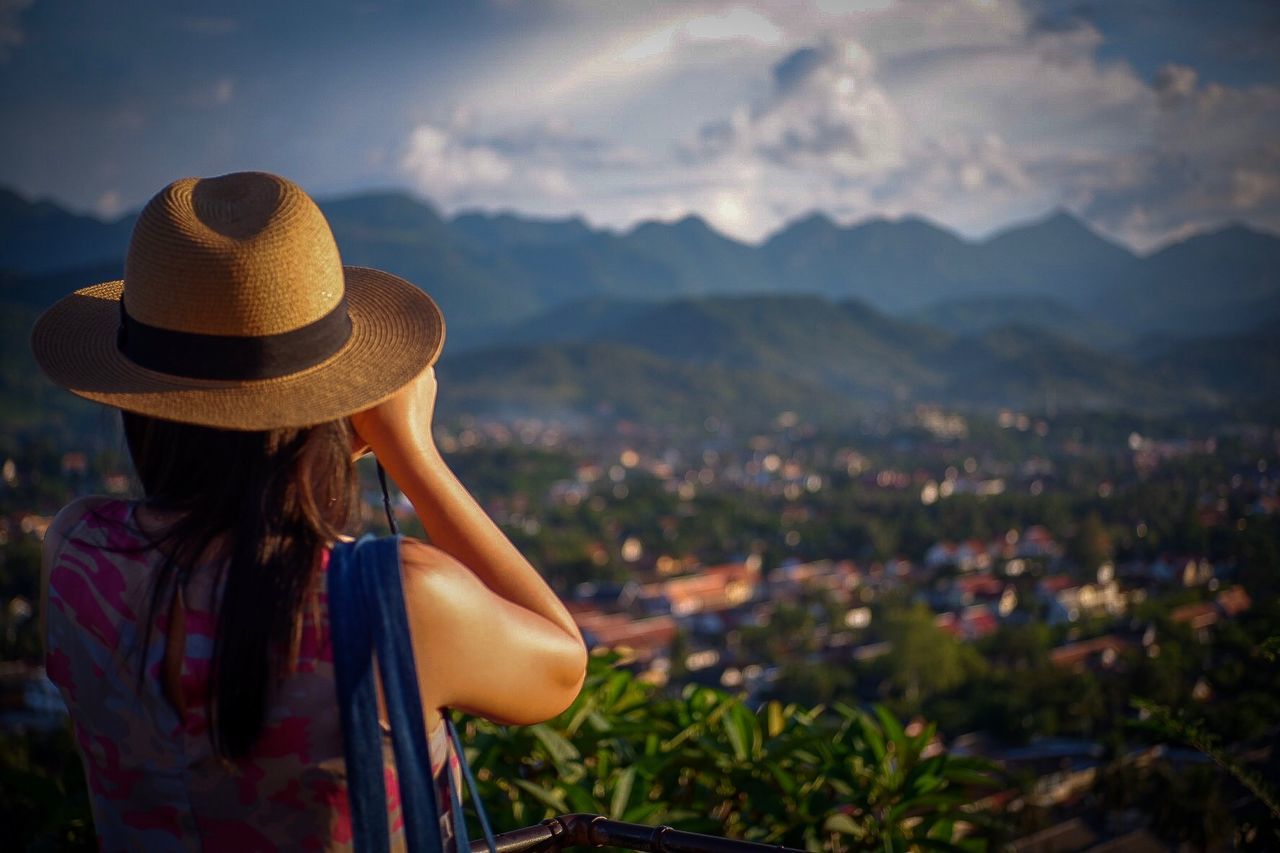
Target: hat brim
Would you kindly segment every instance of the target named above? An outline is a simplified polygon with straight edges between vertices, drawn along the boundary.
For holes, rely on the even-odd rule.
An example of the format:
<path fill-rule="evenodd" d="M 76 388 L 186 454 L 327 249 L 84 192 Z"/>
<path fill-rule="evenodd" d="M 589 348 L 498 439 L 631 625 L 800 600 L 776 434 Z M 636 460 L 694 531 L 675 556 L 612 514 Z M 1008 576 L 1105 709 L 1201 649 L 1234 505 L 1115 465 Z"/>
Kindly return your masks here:
<path fill-rule="evenodd" d="M 347 303 L 352 329 L 349 341 L 331 357 L 303 371 L 276 378 L 250 381 L 198 380 L 142 368 L 122 355 L 116 347 L 123 282 L 113 281 L 81 289 L 59 301 L 39 318 L 32 332 L 32 348 L 40 366 L 54 382 L 81 397 L 129 411 L 165 419 L 226 429 L 255 430 L 307 426 L 341 418 L 371 407 L 394 395 L 436 361 L 444 343 L 444 321 L 440 310 L 425 292 L 403 279 L 378 270 L 344 266 Z"/>

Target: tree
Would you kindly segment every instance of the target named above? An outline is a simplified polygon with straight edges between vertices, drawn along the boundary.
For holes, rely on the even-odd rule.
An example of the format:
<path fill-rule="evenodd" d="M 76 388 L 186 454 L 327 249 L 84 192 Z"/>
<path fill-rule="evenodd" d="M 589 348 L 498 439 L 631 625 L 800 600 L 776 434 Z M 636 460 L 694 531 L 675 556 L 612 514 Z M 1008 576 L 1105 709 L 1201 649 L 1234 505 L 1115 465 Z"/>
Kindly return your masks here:
<path fill-rule="evenodd" d="M 882 660 L 887 679 L 909 709 L 915 711 L 926 697 L 958 687 L 971 675 L 983 670 L 983 662 L 973 649 L 937 627 L 930 611 L 920 603 L 907 608 L 890 610 L 884 614 L 882 634 L 892 647 Z"/>
<path fill-rule="evenodd" d="M 1082 569 L 1091 573 L 1096 571 L 1099 567 L 1113 558 L 1114 550 L 1111 536 L 1096 510 L 1092 511 L 1080 522 L 1075 531 L 1075 535 L 1068 540 L 1067 556 Z"/>

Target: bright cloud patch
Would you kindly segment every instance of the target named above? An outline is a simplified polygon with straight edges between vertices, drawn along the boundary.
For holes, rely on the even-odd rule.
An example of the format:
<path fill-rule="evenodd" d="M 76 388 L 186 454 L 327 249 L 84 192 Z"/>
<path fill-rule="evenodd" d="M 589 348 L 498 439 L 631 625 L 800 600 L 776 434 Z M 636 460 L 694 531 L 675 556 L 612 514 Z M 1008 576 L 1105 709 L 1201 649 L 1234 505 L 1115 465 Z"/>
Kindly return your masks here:
<path fill-rule="evenodd" d="M 604 168 L 621 168 L 634 163 L 635 152 L 609 146 L 597 140 L 573 135 L 566 125 L 553 123 L 504 134 L 480 135 L 471 129 L 471 120 L 464 110 L 452 122 L 440 125 L 422 124 L 414 128 L 400 159 L 400 168 L 420 192 L 449 209 L 472 208 L 515 208 L 544 213 L 555 212 L 582 199 L 581 191 L 570 176 Z"/>
<path fill-rule="evenodd" d="M 478 101 L 493 110 L 465 125 L 421 124 L 413 131 L 400 164 L 417 188 L 447 207 L 512 207 L 540 213 L 580 213 L 601 224 L 625 227 L 640 219 L 698 214 L 733 236 L 754 240 L 817 208 L 847 222 L 876 215 L 924 215 L 975 236 L 1065 205 L 1121 239 L 1145 248 L 1193 229 L 1237 218 L 1280 229 L 1280 134 L 1280 90 L 1271 85 L 1236 88 L 1204 83 L 1190 66 L 1170 63 L 1146 80 L 1125 62 L 1102 57 L 1106 38 L 1087 21 L 1075 18 L 1052 25 L 1017 2 L 941 2 L 840 4 L 690 3 L 662 7 L 662 19 L 644 27 L 637 16 L 569 4 L 567 14 L 588 22 L 607 50 L 564 41 L 551 45 L 571 74 L 548 74 L 548 87 L 531 80 L 525 101 Z M 513 58 L 502 79 L 518 79 L 521 61 Z M 593 128 L 586 136 L 568 132 L 575 125 Z"/>
<path fill-rule="evenodd" d="M 850 178 L 889 170 L 901 164 L 904 124 L 888 95 L 874 82 L 870 57 L 856 42 L 801 48 L 784 57 L 774 68 L 775 94 L 758 109 L 740 108 L 727 120 L 712 123 L 703 130 L 701 140 L 705 155 L 757 156 L 781 166 L 804 170 L 819 170 Z"/>

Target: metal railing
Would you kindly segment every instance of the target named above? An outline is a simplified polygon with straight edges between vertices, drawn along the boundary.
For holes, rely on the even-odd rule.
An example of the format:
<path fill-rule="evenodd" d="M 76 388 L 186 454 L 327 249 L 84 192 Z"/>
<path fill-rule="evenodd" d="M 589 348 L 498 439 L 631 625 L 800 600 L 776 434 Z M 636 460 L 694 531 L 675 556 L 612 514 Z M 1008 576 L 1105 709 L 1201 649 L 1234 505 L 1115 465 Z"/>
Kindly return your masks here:
<path fill-rule="evenodd" d="M 678 830 L 668 826 L 650 826 L 613 820 L 595 814 L 569 814 L 545 820 L 540 824 L 496 835 L 497 853 L 534 853 L 538 851 L 556 851 L 574 847 L 608 847 L 660 853 L 803 853 L 793 848 L 743 841 Z M 483 839 L 471 843 L 471 853 L 488 853 L 489 847 Z"/>

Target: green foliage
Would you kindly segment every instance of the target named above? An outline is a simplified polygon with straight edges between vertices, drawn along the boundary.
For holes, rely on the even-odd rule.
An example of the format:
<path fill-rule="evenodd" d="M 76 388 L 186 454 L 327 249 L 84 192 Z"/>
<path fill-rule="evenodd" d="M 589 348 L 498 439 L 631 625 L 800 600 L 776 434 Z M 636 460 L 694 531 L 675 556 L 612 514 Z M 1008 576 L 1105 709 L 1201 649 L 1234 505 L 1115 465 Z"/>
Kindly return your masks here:
<path fill-rule="evenodd" d="M 1263 803 L 1274 818 L 1280 819 L 1280 799 L 1270 785 L 1224 750 L 1219 736 L 1206 730 L 1203 725 L 1183 712 L 1141 699 L 1134 699 L 1132 705 L 1147 716 L 1143 727 L 1167 739 L 1188 744 L 1203 753 L 1222 769 L 1238 781 Z"/>
<path fill-rule="evenodd" d="M 973 647 L 961 642 L 935 625 L 932 613 L 921 604 L 907 608 L 889 610 L 884 616 L 883 636 L 891 645 L 891 651 L 882 658 L 883 670 L 888 681 L 909 710 L 916 711 L 921 701 L 933 695 L 956 688 L 985 669 L 985 665 Z"/>
<path fill-rule="evenodd" d="M 871 714 L 845 705 L 809 708 L 772 701 L 754 713 L 740 699 L 707 687 L 687 687 L 678 698 L 665 698 L 653 687 L 597 657 L 581 695 L 569 709 L 553 721 L 525 728 L 507 728 L 480 721 L 468 722 L 468 756 L 479 771 L 481 795 L 498 832 L 528 825 L 556 814 L 582 811 L 645 824 L 667 823 L 687 830 L 813 849 L 984 849 L 989 818 L 973 804 L 995 782 L 990 765 L 978 759 L 953 757 L 934 748 L 932 725 L 908 734 L 883 707 Z"/>

